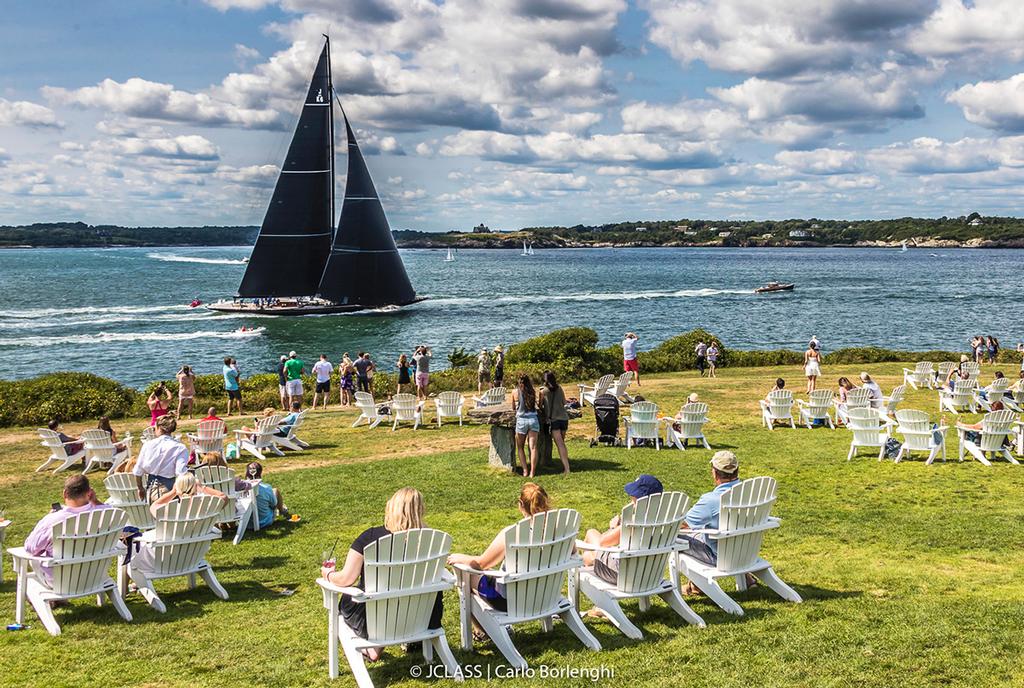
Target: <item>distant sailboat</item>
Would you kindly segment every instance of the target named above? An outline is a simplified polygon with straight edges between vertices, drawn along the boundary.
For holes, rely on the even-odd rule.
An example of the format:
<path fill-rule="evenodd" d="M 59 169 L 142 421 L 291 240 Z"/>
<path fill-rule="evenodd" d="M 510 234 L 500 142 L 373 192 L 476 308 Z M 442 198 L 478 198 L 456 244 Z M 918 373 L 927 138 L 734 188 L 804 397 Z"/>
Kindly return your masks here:
<path fill-rule="evenodd" d="M 529 245 L 527 254 L 530 256 L 534 256 L 534 250 L 531 242 Z"/>
<path fill-rule="evenodd" d="M 342 112 L 347 141 L 348 163 L 345 194 L 338 224 L 334 228 L 335 194 L 334 120 L 329 37 L 326 41 L 317 63 L 292 141 L 235 300 L 212 303 L 207 308 L 225 312 L 251 312 L 282 315 L 328 314 L 402 306 L 424 300 L 416 296 L 395 243 L 382 206 L 346 115 Z"/>
<path fill-rule="evenodd" d="M 448 247 L 446 258 L 445 256 L 444 262 L 454 262 L 455 260 L 452 249 Z"/>
<path fill-rule="evenodd" d="M 907 241 L 903 239 L 901 247 L 901 252 L 905 252 L 908 250 Z"/>
<path fill-rule="evenodd" d="M 519 255 L 523 256 L 527 256 L 530 255 L 530 254 L 527 247 L 527 243 L 524 239 L 523 244 L 523 249 L 521 254 Z"/>

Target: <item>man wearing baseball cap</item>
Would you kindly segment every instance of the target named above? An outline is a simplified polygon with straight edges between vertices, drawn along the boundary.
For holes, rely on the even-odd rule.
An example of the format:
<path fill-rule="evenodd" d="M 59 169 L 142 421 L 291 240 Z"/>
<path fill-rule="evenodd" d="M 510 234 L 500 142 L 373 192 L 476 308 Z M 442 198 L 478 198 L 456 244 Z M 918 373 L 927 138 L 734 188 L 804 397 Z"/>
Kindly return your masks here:
<path fill-rule="evenodd" d="M 711 471 L 715 486 L 713 490 L 702 495 L 686 514 L 683 525 L 683 530 L 704 528 L 717 529 L 719 525 L 719 518 L 722 494 L 739 483 L 739 464 L 736 455 L 730 451 L 723 450 L 715 453 L 711 460 Z M 703 534 L 690 535 L 680 534 L 680 538 L 688 542 L 689 546 L 688 554 L 699 561 L 714 566 L 717 562 L 717 543 Z M 700 592 L 691 582 L 684 590 L 684 594 L 696 594 Z"/>
<path fill-rule="evenodd" d="M 619 559 L 606 552 L 598 552 L 587 550 L 582 555 L 585 566 L 592 566 L 595 574 L 603 580 L 613 584 L 617 582 Z M 626 484 L 624 490 L 634 504 L 640 498 L 663 492 L 663 486 L 657 478 L 648 474 L 641 474 L 633 481 Z M 621 534 L 620 515 L 618 514 L 609 521 L 609 529 L 603 533 L 594 529 L 588 530 L 585 537 L 585 542 L 602 547 L 614 547 L 619 544 Z"/>

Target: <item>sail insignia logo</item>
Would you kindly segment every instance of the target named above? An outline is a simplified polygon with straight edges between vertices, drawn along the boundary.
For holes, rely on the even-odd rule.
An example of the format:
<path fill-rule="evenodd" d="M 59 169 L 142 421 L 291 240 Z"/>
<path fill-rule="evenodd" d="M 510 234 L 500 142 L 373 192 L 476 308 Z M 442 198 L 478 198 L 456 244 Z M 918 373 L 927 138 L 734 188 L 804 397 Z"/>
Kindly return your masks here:
<path fill-rule="evenodd" d="M 322 93 L 322 89 L 318 89 L 316 100 L 317 103 L 323 103 L 324 101 Z"/>

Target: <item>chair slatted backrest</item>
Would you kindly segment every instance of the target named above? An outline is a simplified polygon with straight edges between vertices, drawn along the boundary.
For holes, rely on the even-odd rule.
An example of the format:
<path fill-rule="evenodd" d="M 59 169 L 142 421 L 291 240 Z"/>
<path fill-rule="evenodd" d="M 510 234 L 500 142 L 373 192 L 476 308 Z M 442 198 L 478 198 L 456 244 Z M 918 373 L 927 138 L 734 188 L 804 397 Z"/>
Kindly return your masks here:
<path fill-rule="evenodd" d="M 807 412 L 812 419 L 824 418 L 828 417 L 828 413 L 831 408 L 833 399 L 833 392 L 828 389 L 818 389 L 809 393 L 807 406 L 805 407 Z"/>
<path fill-rule="evenodd" d="M 1001 452 L 1006 436 L 1013 431 L 1013 426 L 1016 416 L 1012 411 L 1006 409 L 987 413 L 982 420 L 981 438 L 978 447 L 984 452 Z"/>
<path fill-rule="evenodd" d="M 978 384 L 976 378 L 965 380 L 956 380 L 953 391 L 949 395 L 950 402 L 955 408 L 972 407 L 974 403 L 974 396 L 978 389 Z"/>
<path fill-rule="evenodd" d="M 790 418 L 792 414 L 793 398 L 792 392 L 784 389 L 772 390 L 767 396 L 767 403 L 770 415 L 774 419 L 786 419 Z"/>
<path fill-rule="evenodd" d="M 968 361 L 962 364 L 962 368 L 967 374 L 970 379 L 975 379 L 979 376 L 981 369 L 981 365 L 976 361 Z"/>
<path fill-rule="evenodd" d="M 863 446 L 879 446 L 882 440 L 882 431 L 883 421 L 875 410 L 868 408 L 855 408 L 849 410 L 848 415 L 849 420 L 848 427 L 853 433 L 855 442 Z"/>
<path fill-rule="evenodd" d="M 932 447 L 933 440 L 930 420 L 927 412 L 911 409 L 897 410 L 895 414 L 898 425 L 898 431 L 904 438 L 904 445 L 907 450 L 929 451 Z"/>
<path fill-rule="evenodd" d="M 863 408 L 869 408 L 871 405 L 871 390 L 862 387 L 847 391 L 846 406 L 848 410 Z"/>
<path fill-rule="evenodd" d="M 462 408 L 465 402 L 464 396 L 458 392 L 454 391 L 446 391 L 441 393 L 435 398 L 435 402 L 439 415 L 449 417 L 459 416 Z"/>
<path fill-rule="evenodd" d="M 193 451 L 198 454 L 210 452 L 223 452 L 226 435 L 226 423 L 222 420 L 204 420 L 197 423 L 196 433 L 189 436 Z"/>
<path fill-rule="evenodd" d="M 451 548 L 451 537 L 447 533 L 432 529 L 414 529 L 385 536 L 367 546 L 364 551 L 364 592 L 369 593 L 392 593 L 407 590 L 407 595 L 366 601 L 367 638 L 372 642 L 385 643 L 427 631 L 437 591 L 422 592 L 422 588 L 440 582 L 445 569 L 446 560 Z"/>
<path fill-rule="evenodd" d="M 703 437 L 703 426 L 709 421 L 707 416 L 709 408 L 707 404 L 703 402 L 691 402 L 684 405 L 680 411 L 680 417 L 676 421 L 680 428 L 680 435 L 686 439 L 695 439 Z"/>
<path fill-rule="evenodd" d="M 152 544 L 154 552 L 153 564 L 155 573 L 169 575 L 188 572 L 195 569 L 210 548 L 212 540 L 220 536 L 210 533 L 221 514 L 221 504 L 218 498 L 206 494 L 164 504 L 156 510 L 155 540 Z"/>
<path fill-rule="evenodd" d="M 594 398 L 602 395 L 608 393 L 609 388 L 611 387 L 615 379 L 614 375 L 608 374 L 601 377 L 595 382 L 594 389 L 592 393 Z"/>
<path fill-rule="evenodd" d="M 145 499 L 139 498 L 137 485 L 135 476 L 129 473 L 116 473 L 104 478 L 104 484 L 109 495 L 108 503 L 124 511 L 128 519 L 128 524 L 143 530 L 152 529 L 155 525 L 155 520 L 149 508 L 149 504 Z"/>
<path fill-rule="evenodd" d="M 506 387 L 498 386 L 486 390 L 478 403 L 479 406 L 486 406 L 499 405 L 504 403 L 507 393 Z"/>
<path fill-rule="evenodd" d="M 657 438 L 659 426 L 658 417 L 658 406 L 656 403 L 647 401 L 635 402 L 630 406 L 630 431 L 633 437 L 646 438 Z"/>
<path fill-rule="evenodd" d="M 128 521 L 126 513 L 118 508 L 102 508 L 79 514 L 55 525 L 52 532 L 53 547 L 52 580 L 51 587 L 54 592 L 64 595 L 75 595 L 97 589 L 108 578 L 111 560 L 116 556 L 116 550 L 121 532 Z"/>
<path fill-rule="evenodd" d="M 572 556 L 575 540 L 579 531 L 580 513 L 571 509 L 559 509 L 539 513 L 523 519 L 505 530 L 505 560 L 504 567 L 507 572 L 520 574 L 535 573 L 542 574 L 519 581 L 509 582 L 506 586 L 507 609 L 510 616 L 519 617 L 531 617 L 554 608 L 560 599 L 565 570 L 557 568 L 567 563 Z M 554 569 L 549 573 L 543 574 L 547 569 Z"/>
<path fill-rule="evenodd" d="M 203 466 L 195 470 L 196 478 L 205 486 L 219 491 L 227 495 L 228 499 L 221 510 L 217 521 L 223 523 L 236 521 L 237 517 L 237 495 L 234 488 L 236 475 L 230 468 L 223 466 Z"/>
<path fill-rule="evenodd" d="M 952 371 L 956 369 L 959 364 L 951 361 L 946 361 L 938 363 L 937 367 L 937 374 L 939 381 L 944 383 L 946 379 Z"/>
<path fill-rule="evenodd" d="M 758 558 L 771 510 L 776 498 L 777 485 L 775 479 L 768 477 L 755 477 L 743 481 L 722 494 L 720 507 L 719 524 L 720 537 L 717 541 L 718 559 L 717 564 L 718 570 L 725 571 L 741 569 L 754 563 Z"/>
<path fill-rule="evenodd" d="M 294 420 L 288 429 L 287 438 L 292 440 L 295 436 L 297 431 L 301 426 L 306 418 L 307 411 L 303 410 L 296 415 Z"/>
<path fill-rule="evenodd" d="M 55 431 L 45 428 L 38 428 L 38 432 L 41 439 L 41 444 L 51 450 L 54 456 L 61 459 L 66 459 L 68 456 L 67 451 L 67 447 L 61 442 L 59 434 Z"/>
<path fill-rule="evenodd" d="M 283 414 L 276 413 L 257 419 L 255 431 L 252 436 L 252 440 L 255 446 L 259 449 L 270 446 L 273 442 L 273 438 L 279 427 Z"/>
<path fill-rule="evenodd" d="M 616 380 L 613 387 L 609 391 L 613 396 L 620 397 L 624 396 L 627 392 L 633 377 L 633 372 L 624 372 Z"/>
<path fill-rule="evenodd" d="M 996 378 L 987 388 L 986 396 L 989 404 L 994 404 L 998 402 L 1002 402 L 1004 397 L 1008 392 L 1010 384 L 1009 380 L 1005 378 Z"/>
<path fill-rule="evenodd" d="M 391 409 L 395 419 L 399 421 L 415 421 L 418 413 L 418 400 L 414 395 L 406 393 L 393 395 L 391 402 Z"/>
<path fill-rule="evenodd" d="M 905 385 L 901 384 L 893 388 L 889 396 L 887 404 L 890 412 L 894 411 L 896 405 L 902 402 L 905 392 Z"/>
<path fill-rule="evenodd" d="M 105 430 L 97 429 L 89 429 L 82 432 L 81 439 L 85 447 L 87 456 L 90 460 L 94 459 L 106 463 L 113 463 L 117 450 L 109 434 Z"/>
<path fill-rule="evenodd" d="M 666 492 L 641 498 L 623 508 L 621 514 L 620 550 L 631 553 L 650 552 L 643 556 L 620 557 L 617 584 L 619 590 L 625 593 L 642 593 L 652 590 L 661 583 L 666 565 L 671 554 L 683 519 L 689 506 L 689 497 L 681 492 Z"/>
<path fill-rule="evenodd" d="M 355 405 L 360 411 L 362 415 L 372 421 L 379 417 L 377 406 L 371 394 L 364 392 L 355 392 Z"/>
<path fill-rule="evenodd" d="M 920 377 L 918 379 L 924 379 L 933 374 L 934 364 L 929 361 L 918 361 L 915 366 L 915 375 Z"/>

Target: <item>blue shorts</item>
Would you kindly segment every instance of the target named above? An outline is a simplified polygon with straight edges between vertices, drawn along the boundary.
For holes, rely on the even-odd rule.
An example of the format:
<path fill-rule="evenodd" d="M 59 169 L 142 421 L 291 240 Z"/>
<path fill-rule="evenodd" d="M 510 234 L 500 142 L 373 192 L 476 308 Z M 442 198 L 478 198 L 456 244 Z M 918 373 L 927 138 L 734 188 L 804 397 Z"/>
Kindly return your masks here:
<path fill-rule="evenodd" d="M 540 425 L 538 416 L 536 412 L 531 412 L 518 415 L 516 419 L 516 428 L 515 430 L 517 435 L 525 435 L 531 432 L 540 432 Z"/>

